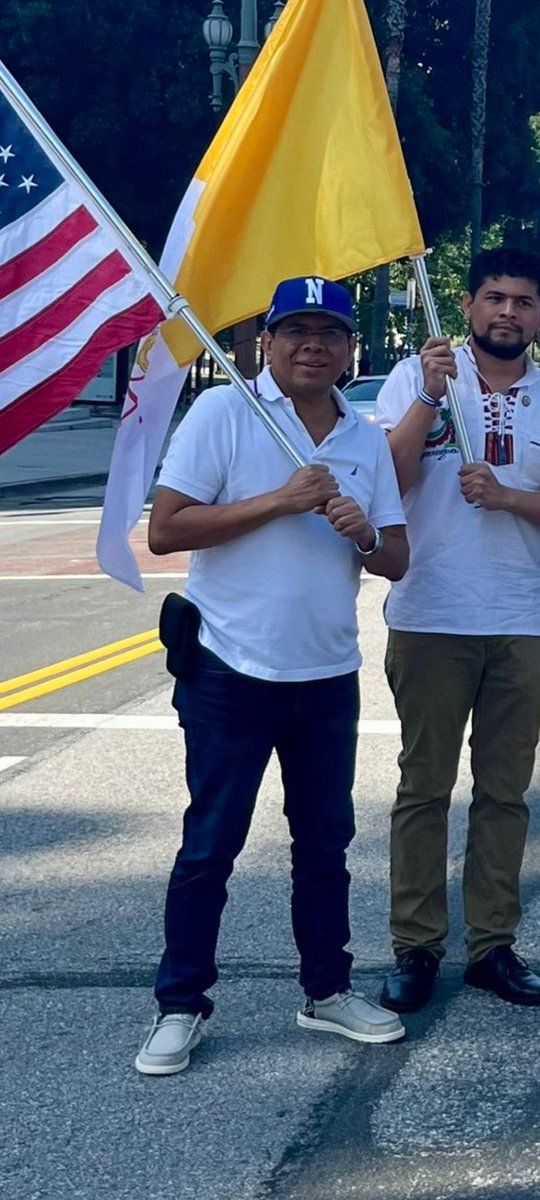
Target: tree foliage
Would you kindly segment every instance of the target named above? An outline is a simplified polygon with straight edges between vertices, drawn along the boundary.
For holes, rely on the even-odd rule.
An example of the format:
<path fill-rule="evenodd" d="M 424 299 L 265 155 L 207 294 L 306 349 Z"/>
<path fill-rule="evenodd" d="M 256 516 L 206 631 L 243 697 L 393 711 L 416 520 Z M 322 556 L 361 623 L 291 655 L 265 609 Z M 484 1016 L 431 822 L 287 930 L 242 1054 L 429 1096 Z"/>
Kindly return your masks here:
<path fill-rule="evenodd" d="M 5 0 L 0 11 L 0 37 L 4 61 L 68 147 L 138 236 L 157 254 L 187 184 L 214 133 L 215 119 L 208 102 L 210 87 L 209 58 L 200 27 L 212 0 L 95 0 Z M 397 121 L 427 243 L 432 245 L 444 237 L 457 245 L 469 218 L 471 143 L 471 63 L 474 11 L 472 0 L 407 0 L 408 19 L 402 60 Z M 502 230 L 535 232 L 540 214 L 540 170 L 536 116 L 540 111 L 540 76 L 536 64 L 536 39 L 540 1 L 493 0 L 488 72 L 484 202 L 486 225 L 499 222 Z M 386 0 L 366 0 L 377 40 L 384 54 Z M 238 34 L 240 0 L 226 0 L 225 6 Z M 261 27 L 273 10 L 273 0 L 259 0 Z M 224 80 L 224 95 L 231 94 L 228 80 Z"/>
<path fill-rule="evenodd" d="M 432 243 L 443 235 L 459 233 L 469 219 L 471 148 L 472 62 L 475 7 L 471 0 L 409 0 L 409 16 L 404 49 L 405 64 L 400 84 L 398 124 L 427 242 Z M 540 75 L 536 68 L 536 30 L 540 13 L 540 0 L 529 0 L 528 5 L 517 5 L 510 0 L 493 0 L 489 51 L 484 179 L 484 210 L 486 226 L 500 220 L 528 221 L 540 181 L 529 118 L 540 110 Z M 371 0 L 373 8 L 380 12 L 387 0 Z"/>

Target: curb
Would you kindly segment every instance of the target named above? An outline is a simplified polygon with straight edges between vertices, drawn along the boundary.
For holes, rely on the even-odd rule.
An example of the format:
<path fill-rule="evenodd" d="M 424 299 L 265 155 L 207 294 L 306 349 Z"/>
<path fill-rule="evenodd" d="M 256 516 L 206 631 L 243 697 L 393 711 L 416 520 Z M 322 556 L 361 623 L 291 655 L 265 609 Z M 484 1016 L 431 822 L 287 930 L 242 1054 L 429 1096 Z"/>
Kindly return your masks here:
<path fill-rule="evenodd" d="M 63 422 L 59 421 L 53 424 L 45 424 L 37 431 L 49 434 L 64 433 L 67 431 L 76 431 L 90 429 L 115 428 L 117 423 L 111 419 L 103 418 L 85 418 L 77 420 L 73 419 L 69 421 Z"/>
<path fill-rule="evenodd" d="M 56 477 L 36 480 L 12 483 L 5 483 L 0 480 L 0 507 L 5 507 L 4 500 L 9 498 L 31 494 L 39 494 L 53 490 L 68 490 L 76 486 L 90 486 L 105 485 L 108 478 L 108 472 L 100 472 L 91 474 Z"/>

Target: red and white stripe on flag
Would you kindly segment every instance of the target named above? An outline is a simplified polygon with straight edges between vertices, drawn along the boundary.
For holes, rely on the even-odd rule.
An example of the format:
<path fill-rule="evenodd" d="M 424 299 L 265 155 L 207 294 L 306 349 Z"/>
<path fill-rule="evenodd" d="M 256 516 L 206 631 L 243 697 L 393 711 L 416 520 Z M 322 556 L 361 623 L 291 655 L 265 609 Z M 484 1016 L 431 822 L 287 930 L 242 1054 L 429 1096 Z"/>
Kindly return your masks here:
<path fill-rule="evenodd" d="M 98 214 L 81 185 L 64 176 L 62 169 L 43 148 L 34 130 L 21 120 L 5 97 L 0 94 L 0 452 L 7 449 L 74 400 L 108 355 L 148 333 L 165 318 L 163 294 L 120 238 Z"/>

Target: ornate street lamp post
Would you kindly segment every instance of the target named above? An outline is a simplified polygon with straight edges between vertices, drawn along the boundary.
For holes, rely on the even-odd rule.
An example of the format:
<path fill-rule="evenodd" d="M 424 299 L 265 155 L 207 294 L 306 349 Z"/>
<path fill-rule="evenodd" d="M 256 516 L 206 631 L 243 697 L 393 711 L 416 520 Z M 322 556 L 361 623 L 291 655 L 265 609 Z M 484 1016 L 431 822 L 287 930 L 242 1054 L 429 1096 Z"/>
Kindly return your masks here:
<path fill-rule="evenodd" d="M 241 14 L 240 37 L 235 50 L 229 51 L 234 29 L 224 10 L 224 0 L 213 0 L 212 10 L 203 24 L 203 34 L 210 51 L 210 66 L 213 88 L 210 99 L 213 110 L 217 113 L 222 109 L 222 80 L 224 73 L 231 79 L 235 93 L 245 80 L 258 54 L 260 46 L 257 36 L 257 0 L 241 0 Z M 252 377 L 257 373 L 256 354 L 256 322 L 253 318 L 238 325 L 235 331 L 236 365 L 244 376 Z M 272 15 L 264 27 L 265 39 L 270 35 L 285 5 L 285 0 L 275 0 Z"/>
<path fill-rule="evenodd" d="M 213 90 L 211 98 L 211 105 L 215 112 L 219 112 L 222 106 L 222 76 L 225 72 L 232 80 L 236 92 L 239 86 L 237 66 L 237 55 L 234 53 L 227 57 L 227 51 L 233 35 L 233 27 L 223 10 L 223 0 L 214 0 L 212 11 L 203 23 L 203 33 L 209 49 L 211 63 L 210 68 L 213 84 Z"/>
<path fill-rule="evenodd" d="M 213 81 L 213 90 L 210 102 L 215 112 L 219 112 L 222 106 L 222 77 L 225 73 L 232 81 L 235 93 L 244 81 L 259 52 L 260 46 L 257 35 L 257 0 L 241 0 L 241 22 L 240 37 L 236 49 L 227 55 L 233 34 L 233 27 L 224 10 L 224 0 L 213 0 L 213 8 L 203 24 L 203 34 L 209 48 L 211 63 L 210 69 Z M 275 0 L 274 9 L 264 28 L 264 36 L 268 39 L 285 5 L 285 0 Z"/>
<path fill-rule="evenodd" d="M 286 0 L 275 0 L 274 9 L 272 15 L 265 25 L 264 31 L 265 35 L 265 39 L 268 39 L 284 8 Z"/>

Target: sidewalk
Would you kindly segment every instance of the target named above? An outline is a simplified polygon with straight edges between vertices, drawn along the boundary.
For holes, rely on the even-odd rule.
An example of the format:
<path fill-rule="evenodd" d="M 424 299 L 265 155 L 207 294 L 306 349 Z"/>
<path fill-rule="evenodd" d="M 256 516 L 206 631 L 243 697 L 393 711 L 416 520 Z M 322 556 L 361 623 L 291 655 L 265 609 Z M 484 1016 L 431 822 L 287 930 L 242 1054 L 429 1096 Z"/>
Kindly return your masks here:
<path fill-rule="evenodd" d="M 108 415 L 102 406 L 76 406 L 65 410 L 0 456 L 0 498 L 16 497 L 31 492 L 36 493 L 48 491 L 52 487 L 60 488 L 79 483 L 85 486 L 105 486 L 107 480 L 119 418 L 117 413 Z M 174 415 L 172 429 L 178 423 L 179 415 Z"/>

